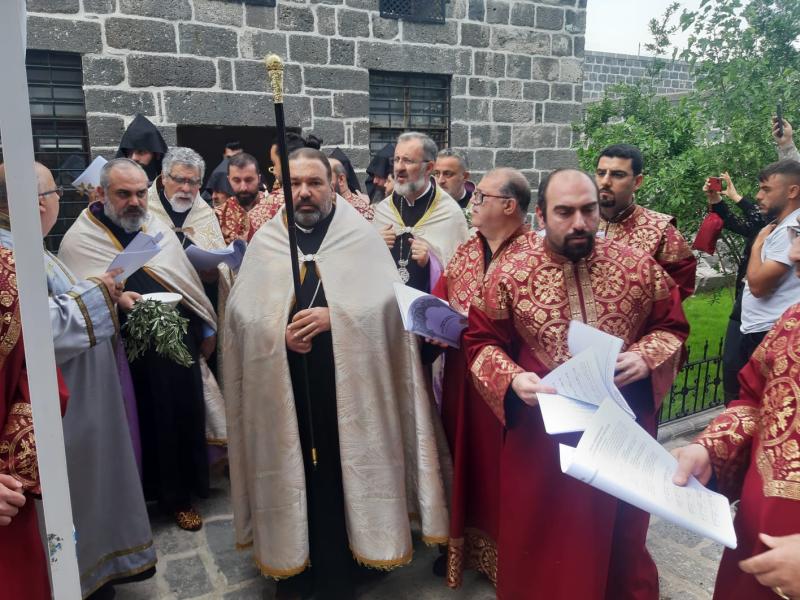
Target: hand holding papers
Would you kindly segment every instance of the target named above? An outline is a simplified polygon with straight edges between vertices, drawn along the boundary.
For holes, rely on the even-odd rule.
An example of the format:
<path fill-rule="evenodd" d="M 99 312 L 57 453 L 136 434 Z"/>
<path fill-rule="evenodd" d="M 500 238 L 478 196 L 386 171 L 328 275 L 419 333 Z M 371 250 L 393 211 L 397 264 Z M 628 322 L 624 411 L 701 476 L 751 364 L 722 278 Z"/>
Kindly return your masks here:
<path fill-rule="evenodd" d="M 574 357 L 549 373 L 542 381 L 556 389 L 558 394 L 538 394 L 545 429 L 550 434 L 583 431 L 588 425 L 594 412 L 606 398 L 611 398 L 633 419 L 635 415 L 613 382 L 616 360 L 624 342 L 620 339 L 577 321 L 571 321 L 568 334 L 568 347 Z"/>
<path fill-rule="evenodd" d="M 120 267 L 124 271 L 115 277 L 115 281 L 122 282 L 139 269 L 144 266 L 157 254 L 162 250 L 158 243 L 163 238 L 163 233 L 159 233 L 155 236 L 151 236 L 140 231 L 136 236 L 121 253 L 117 255 L 109 266 L 107 270 L 112 270 Z"/>
<path fill-rule="evenodd" d="M 639 508 L 732 548 L 736 548 L 736 538 L 728 501 L 725 497 L 705 488 L 693 477 L 684 488 L 676 485 L 672 481 L 677 467 L 677 460 L 643 429 L 627 416 L 616 402 L 605 400 L 595 413 L 576 448 L 560 445 L 561 466 L 562 472 Z"/>
<path fill-rule="evenodd" d="M 192 244 L 186 250 L 186 254 L 189 260 L 198 271 L 204 271 L 214 269 L 220 264 L 225 263 L 231 270 L 237 270 L 242 262 L 246 248 L 246 242 L 240 239 L 236 239 L 230 245 L 223 249 L 204 250 Z"/>
<path fill-rule="evenodd" d="M 454 310 L 444 301 L 434 296 L 396 282 L 394 286 L 397 301 L 405 329 L 410 332 L 441 342 L 457 349 L 460 345 L 460 337 L 467 324 L 466 320 L 461 314 Z"/>

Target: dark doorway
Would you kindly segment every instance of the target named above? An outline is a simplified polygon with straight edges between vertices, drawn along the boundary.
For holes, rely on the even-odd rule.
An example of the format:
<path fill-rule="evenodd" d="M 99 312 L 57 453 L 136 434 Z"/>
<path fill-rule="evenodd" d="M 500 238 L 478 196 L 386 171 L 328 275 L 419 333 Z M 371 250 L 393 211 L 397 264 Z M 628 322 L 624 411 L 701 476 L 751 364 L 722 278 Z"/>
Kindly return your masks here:
<path fill-rule="evenodd" d="M 210 125 L 178 125 L 177 130 L 177 141 L 178 145 L 192 148 L 202 156 L 206 163 L 206 179 L 223 158 L 223 153 L 226 142 L 239 141 L 244 151 L 254 156 L 259 163 L 264 180 L 270 187 L 273 179 L 267 170 L 271 165 L 269 158 L 269 148 L 275 137 L 275 127 L 218 126 Z"/>

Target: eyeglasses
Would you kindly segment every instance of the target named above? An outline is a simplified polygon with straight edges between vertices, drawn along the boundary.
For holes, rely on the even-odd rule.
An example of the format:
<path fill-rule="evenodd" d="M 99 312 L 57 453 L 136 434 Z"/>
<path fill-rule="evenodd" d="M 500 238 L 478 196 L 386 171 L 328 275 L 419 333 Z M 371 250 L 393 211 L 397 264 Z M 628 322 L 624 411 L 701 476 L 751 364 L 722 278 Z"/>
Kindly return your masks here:
<path fill-rule="evenodd" d="M 58 186 L 57 188 L 43 192 L 37 193 L 40 197 L 55 193 L 58 197 L 59 199 L 63 196 L 64 192 L 64 187 L 62 186 Z"/>
<path fill-rule="evenodd" d="M 483 205 L 486 198 L 512 199 L 512 197 L 510 196 L 486 194 L 477 189 L 473 192 L 472 201 L 472 205 L 479 206 Z"/>
<path fill-rule="evenodd" d="M 188 184 L 191 187 L 198 187 L 202 184 L 200 179 L 196 179 L 180 177 L 176 177 L 170 174 L 167 176 L 180 186 Z"/>
<path fill-rule="evenodd" d="M 408 166 L 413 165 L 420 164 L 428 162 L 433 162 L 428 160 L 414 160 L 408 159 L 404 157 L 394 157 L 392 162 L 396 165 Z"/>

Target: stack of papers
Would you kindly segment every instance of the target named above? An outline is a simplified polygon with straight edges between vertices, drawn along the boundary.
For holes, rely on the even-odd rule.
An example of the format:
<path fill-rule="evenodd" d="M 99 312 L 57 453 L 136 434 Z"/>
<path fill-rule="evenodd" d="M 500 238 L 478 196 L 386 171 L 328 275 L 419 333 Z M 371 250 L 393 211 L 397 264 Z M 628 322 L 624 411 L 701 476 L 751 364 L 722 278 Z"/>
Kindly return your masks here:
<path fill-rule="evenodd" d="M 230 245 L 225 248 L 208 250 L 202 249 L 193 244 L 186 248 L 186 254 L 189 260 L 198 271 L 204 271 L 217 268 L 221 264 L 226 264 L 231 270 L 237 270 L 242 262 L 246 248 L 246 242 L 240 239 L 236 239 Z"/>
<path fill-rule="evenodd" d="M 543 378 L 542 382 L 556 389 L 556 394 L 537 393 L 546 431 L 550 434 L 584 431 L 600 404 L 607 398 L 615 402 L 631 419 L 635 419 L 635 415 L 614 383 L 615 365 L 624 341 L 581 322 L 572 320 L 570 324 L 568 334 L 568 346 L 573 358 L 559 366 Z"/>
<path fill-rule="evenodd" d="M 117 255 L 109 266 L 108 270 L 122 268 L 123 272 L 115 277 L 115 281 L 120 282 L 124 281 L 139 269 L 144 266 L 156 255 L 162 250 L 158 242 L 162 239 L 163 233 L 159 233 L 155 236 L 151 236 L 143 232 L 139 232 L 123 251 Z"/>
<path fill-rule="evenodd" d="M 594 414 L 588 427 L 583 434 L 576 448 L 560 444 L 560 459 L 562 472 L 639 508 L 734 549 L 737 544 L 728 498 L 704 488 L 693 476 L 685 487 L 675 485 L 671 480 L 677 468 L 677 460 L 652 437 L 632 420 L 616 402 L 606 399 Z"/>
<path fill-rule="evenodd" d="M 677 467 L 677 460 L 649 434 L 636 423 L 634 414 L 613 381 L 616 361 L 623 344 L 622 340 L 577 321 L 571 321 L 568 335 L 568 345 L 573 357 L 549 373 L 541 381 L 557 389 L 557 394 L 537 394 L 546 431 L 550 434 L 583 432 L 576 449 L 560 443 L 560 460 L 562 472 L 623 501 L 732 548 L 736 548 L 736 538 L 728 502 L 725 497 L 709 490 L 692 477 L 685 488 L 671 482 Z"/>
<path fill-rule="evenodd" d="M 459 348 L 461 335 L 467 324 L 466 318 L 452 308 L 448 303 L 437 297 L 417 290 L 401 283 L 395 282 L 394 289 L 404 328 L 408 331 L 429 339 L 435 340 L 455 348 Z"/>

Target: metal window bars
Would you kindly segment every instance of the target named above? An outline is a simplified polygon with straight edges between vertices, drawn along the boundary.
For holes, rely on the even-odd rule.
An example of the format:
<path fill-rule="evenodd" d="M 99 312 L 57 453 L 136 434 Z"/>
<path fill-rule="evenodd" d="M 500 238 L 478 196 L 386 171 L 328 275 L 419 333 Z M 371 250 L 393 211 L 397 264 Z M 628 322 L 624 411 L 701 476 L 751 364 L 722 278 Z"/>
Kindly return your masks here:
<path fill-rule="evenodd" d="M 72 53 L 28 50 L 26 60 L 35 159 L 52 170 L 56 185 L 65 187 L 65 193 L 61 200 L 58 221 L 44 242 L 49 250 L 56 251 L 63 235 L 86 204 L 86 200 L 71 186 L 71 182 L 88 166 L 90 154 L 84 102 L 81 55 Z M 2 161 L 2 146 L 0 146 L 0 161 Z"/>
<path fill-rule="evenodd" d="M 380 15 L 385 18 L 398 19 L 428 23 L 444 23 L 446 14 L 446 0 L 380 0 Z"/>
<path fill-rule="evenodd" d="M 373 155 L 388 143 L 393 143 L 399 134 L 411 130 L 423 132 L 431 136 L 440 148 L 449 146 L 450 108 L 450 76 L 419 74 L 370 72 L 370 150 Z"/>

